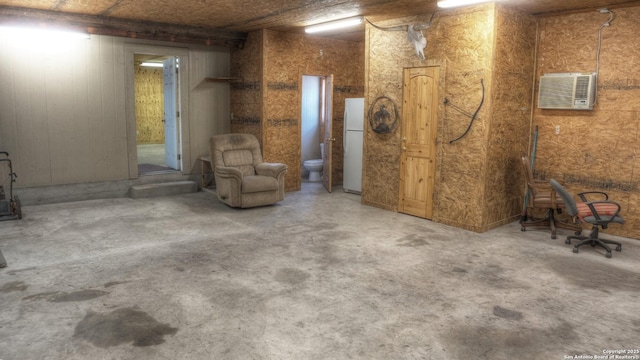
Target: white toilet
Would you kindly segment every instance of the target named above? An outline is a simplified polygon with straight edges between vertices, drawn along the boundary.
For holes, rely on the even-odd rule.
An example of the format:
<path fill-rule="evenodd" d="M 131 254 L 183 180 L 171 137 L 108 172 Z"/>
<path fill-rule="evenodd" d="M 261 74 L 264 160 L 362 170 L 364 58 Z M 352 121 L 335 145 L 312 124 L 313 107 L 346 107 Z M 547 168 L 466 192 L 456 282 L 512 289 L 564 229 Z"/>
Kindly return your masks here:
<path fill-rule="evenodd" d="M 309 177 L 309 181 L 313 181 L 316 182 L 321 181 L 320 173 L 323 167 L 324 149 L 324 143 L 320 143 L 321 155 L 320 159 L 305 160 L 303 163 L 304 168 L 310 172 Z"/>

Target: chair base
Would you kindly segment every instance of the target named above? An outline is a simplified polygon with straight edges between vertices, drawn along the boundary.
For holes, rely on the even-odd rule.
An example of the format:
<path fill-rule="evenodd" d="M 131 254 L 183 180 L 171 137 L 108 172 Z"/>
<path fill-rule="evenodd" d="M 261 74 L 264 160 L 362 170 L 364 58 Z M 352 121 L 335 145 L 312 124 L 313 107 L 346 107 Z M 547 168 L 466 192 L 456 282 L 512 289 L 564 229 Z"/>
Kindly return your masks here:
<path fill-rule="evenodd" d="M 612 257 L 612 249 L 607 245 L 616 245 L 615 250 L 619 252 L 621 251 L 621 243 L 611 240 L 604 239 L 600 239 L 598 236 L 599 229 L 596 226 L 591 232 L 590 236 L 568 236 L 565 241 L 566 244 L 571 244 L 571 240 L 579 240 L 579 242 L 573 246 L 573 253 L 578 253 L 581 246 L 588 244 L 594 247 L 598 246 L 602 248 L 606 251 L 605 255 L 608 259 Z"/>
<path fill-rule="evenodd" d="M 557 228 L 562 228 L 574 231 L 578 236 L 581 232 L 583 228 L 579 225 L 565 222 L 555 219 L 555 210 L 550 208 L 547 212 L 546 216 L 541 219 L 535 219 L 525 220 L 525 216 L 521 217 L 520 222 L 521 227 L 521 231 L 526 231 L 526 227 L 549 227 L 551 231 L 551 238 L 556 239 Z"/>

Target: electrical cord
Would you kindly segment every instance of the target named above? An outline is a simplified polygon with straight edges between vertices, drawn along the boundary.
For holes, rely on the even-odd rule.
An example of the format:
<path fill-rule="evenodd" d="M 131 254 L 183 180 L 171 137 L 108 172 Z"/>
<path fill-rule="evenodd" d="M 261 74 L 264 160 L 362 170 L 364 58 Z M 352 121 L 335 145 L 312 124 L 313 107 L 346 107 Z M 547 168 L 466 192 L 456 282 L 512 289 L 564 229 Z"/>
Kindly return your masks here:
<path fill-rule="evenodd" d="M 614 12 L 608 9 L 601 9 L 600 12 L 609 14 L 609 19 L 599 27 L 598 32 L 598 42 L 596 56 L 596 83 L 599 79 L 600 57 L 602 41 L 602 31 L 605 27 L 609 27 L 616 16 Z M 594 105 L 598 102 L 598 97 L 597 93 L 598 89 L 597 83 L 596 85 L 594 99 Z"/>

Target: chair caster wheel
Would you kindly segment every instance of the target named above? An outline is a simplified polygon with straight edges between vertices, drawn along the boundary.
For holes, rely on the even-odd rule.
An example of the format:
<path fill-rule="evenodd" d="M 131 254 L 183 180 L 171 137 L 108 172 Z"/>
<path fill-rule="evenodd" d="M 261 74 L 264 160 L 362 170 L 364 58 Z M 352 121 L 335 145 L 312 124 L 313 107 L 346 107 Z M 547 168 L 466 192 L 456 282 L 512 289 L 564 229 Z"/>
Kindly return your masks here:
<path fill-rule="evenodd" d="M 551 239 L 555 239 L 558 237 L 555 235 L 551 235 Z"/>
<path fill-rule="evenodd" d="M 578 236 L 581 235 L 582 232 L 580 231 L 575 231 L 575 233 L 574 234 Z"/>
<path fill-rule="evenodd" d="M 621 251 L 621 245 L 617 245 L 619 246 L 616 246 L 615 250 L 619 252 Z"/>
<path fill-rule="evenodd" d="M 578 253 L 579 251 L 580 250 L 576 247 L 573 248 L 573 253 Z"/>
<path fill-rule="evenodd" d="M 571 244 L 571 243 L 570 239 L 565 239 L 565 244 Z"/>
<path fill-rule="evenodd" d="M 521 231 L 524 232 L 526 230 L 525 227 L 521 227 Z"/>
<path fill-rule="evenodd" d="M 612 256 L 611 252 L 608 252 L 604 255 L 608 258 L 611 258 Z"/>

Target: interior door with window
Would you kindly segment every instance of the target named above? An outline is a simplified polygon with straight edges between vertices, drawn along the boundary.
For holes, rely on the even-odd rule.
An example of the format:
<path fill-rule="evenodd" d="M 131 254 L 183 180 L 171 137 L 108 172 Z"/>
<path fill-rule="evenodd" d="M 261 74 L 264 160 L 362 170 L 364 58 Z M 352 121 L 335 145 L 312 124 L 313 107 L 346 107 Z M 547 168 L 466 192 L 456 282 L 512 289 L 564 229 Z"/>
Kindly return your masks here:
<path fill-rule="evenodd" d="M 433 212 L 433 197 L 435 177 L 435 167 L 437 124 L 438 92 L 439 67 L 405 68 L 403 76 L 402 152 L 401 154 L 399 208 L 400 212 L 424 218 L 431 219 Z"/>
<path fill-rule="evenodd" d="M 323 169 L 323 174 L 322 179 L 323 185 L 327 190 L 328 192 L 332 192 L 332 147 L 335 139 L 332 135 L 332 111 L 333 89 L 333 75 L 330 75 L 324 78 L 324 99 L 323 116 L 325 120 L 324 146 Z"/>
<path fill-rule="evenodd" d="M 164 121 L 165 147 L 165 162 L 166 166 L 177 170 L 181 169 L 180 165 L 181 163 L 179 155 L 180 151 L 179 130 L 180 132 L 179 121 L 180 112 L 178 91 L 179 87 L 179 79 L 176 56 L 164 60 L 163 63 Z"/>

